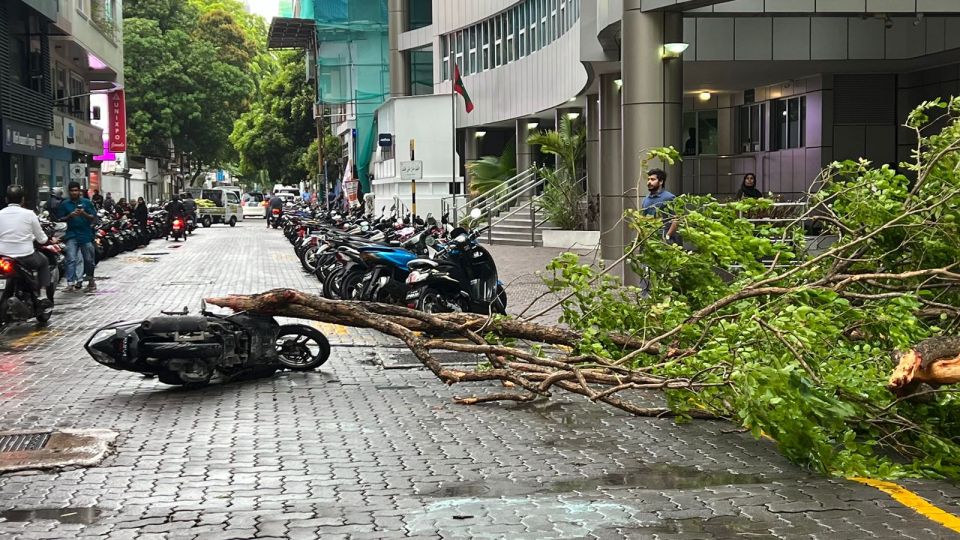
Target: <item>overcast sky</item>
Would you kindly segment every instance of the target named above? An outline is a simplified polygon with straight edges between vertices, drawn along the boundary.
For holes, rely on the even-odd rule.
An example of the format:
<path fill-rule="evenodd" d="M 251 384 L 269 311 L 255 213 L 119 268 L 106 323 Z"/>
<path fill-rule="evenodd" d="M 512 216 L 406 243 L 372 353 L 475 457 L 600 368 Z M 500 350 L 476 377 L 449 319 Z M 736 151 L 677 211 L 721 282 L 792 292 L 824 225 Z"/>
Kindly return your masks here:
<path fill-rule="evenodd" d="M 279 0 L 246 0 L 252 12 L 262 16 L 266 19 L 267 23 L 269 23 L 271 18 L 278 14 L 279 4 Z"/>

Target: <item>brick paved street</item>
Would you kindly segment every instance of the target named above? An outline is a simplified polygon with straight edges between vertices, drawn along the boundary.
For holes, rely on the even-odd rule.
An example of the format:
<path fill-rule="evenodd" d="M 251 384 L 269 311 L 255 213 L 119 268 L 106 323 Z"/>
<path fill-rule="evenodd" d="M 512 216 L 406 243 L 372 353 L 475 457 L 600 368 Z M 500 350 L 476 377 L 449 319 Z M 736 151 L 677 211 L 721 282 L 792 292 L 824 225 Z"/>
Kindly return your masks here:
<path fill-rule="evenodd" d="M 179 248 L 163 241 L 102 264 L 97 272 L 104 277 L 97 295 L 62 297 L 50 328 L 40 333 L 25 325 L 0 333 L 0 430 L 39 428 L 107 428 L 120 433 L 115 452 L 96 468 L 0 475 L 0 538 L 220 539 L 233 538 L 507 538 L 511 539 L 586 538 L 952 538 L 954 534 L 865 484 L 811 475 L 785 461 L 770 443 L 729 431 L 729 424 L 634 418 L 572 398 L 525 405 L 458 406 L 450 399 L 487 386 L 447 388 L 420 369 L 383 369 L 380 359 L 403 352 L 372 333 L 321 325 L 337 346 L 321 372 L 286 373 L 267 379 L 186 391 L 97 365 L 80 347 L 95 327 L 117 319 L 140 318 L 164 309 L 195 308 L 201 296 L 255 292 L 283 285 L 313 291 L 317 282 L 302 272 L 290 246 L 278 231 L 264 231 L 262 221 L 252 220 L 231 228 L 202 229 Z M 960 489 L 942 481 L 901 483 L 949 512 L 960 512 Z M 62 514 L 61 518 L 22 521 L 25 510 Z"/>

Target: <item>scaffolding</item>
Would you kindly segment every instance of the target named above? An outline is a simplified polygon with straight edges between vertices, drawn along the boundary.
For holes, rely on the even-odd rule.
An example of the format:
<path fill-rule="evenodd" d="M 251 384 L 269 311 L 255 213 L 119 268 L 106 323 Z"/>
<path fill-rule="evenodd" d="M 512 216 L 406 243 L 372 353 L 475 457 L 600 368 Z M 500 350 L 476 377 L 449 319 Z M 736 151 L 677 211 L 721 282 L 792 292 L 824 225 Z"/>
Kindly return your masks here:
<path fill-rule="evenodd" d="M 389 96 L 389 45 L 387 15 L 387 0 L 285 0 L 281 5 L 281 16 L 303 19 L 311 19 L 315 22 L 318 102 L 325 106 L 352 105 L 355 113 L 356 138 L 353 143 L 357 175 L 365 192 L 369 192 L 368 170 L 377 138 L 375 122 L 375 111 Z"/>

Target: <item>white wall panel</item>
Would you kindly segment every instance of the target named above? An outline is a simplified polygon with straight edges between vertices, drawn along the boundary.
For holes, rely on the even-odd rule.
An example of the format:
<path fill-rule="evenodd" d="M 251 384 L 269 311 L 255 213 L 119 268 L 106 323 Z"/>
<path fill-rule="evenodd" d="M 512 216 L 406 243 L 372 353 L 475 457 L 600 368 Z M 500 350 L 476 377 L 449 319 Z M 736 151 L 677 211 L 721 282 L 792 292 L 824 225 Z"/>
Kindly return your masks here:
<path fill-rule="evenodd" d="M 765 0 L 765 8 L 767 12 L 788 12 L 792 13 L 803 12 L 810 12 L 815 10 L 815 0 Z"/>
<path fill-rule="evenodd" d="M 816 11 L 821 12 L 854 12 L 863 11 L 865 8 L 865 0 L 817 0 L 816 5 Z"/>
<path fill-rule="evenodd" d="M 885 52 L 884 41 L 884 21 L 876 18 L 864 19 L 854 17 L 848 18 L 849 36 L 849 59 L 863 59 L 882 58 Z"/>
<path fill-rule="evenodd" d="M 816 17 L 811 19 L 811 59 L 818 60 L 845 59 L 847 55 L 847 22 L 846 18 Z"/>
<path fill-rule="evenodd" d="M 735 18 L 734 38 L 735 42 L 735 60 L 772 60 L 772 46 L 773 42 L 772 19 L 764 17 Z"/>
<path fill-rule="evenodd" d="M 714 12 L 762 12 L 764 8 L 764 0 L 733 0 L 731 1 L 722 3 L 714 7 Z"/>
<path fill-rule="evenodd" d="M 915 0 L 867 0 L 867 6 L 866 10 L 869 12 L 891 13 L 902 12 L 906 12 L 913 13 L 916 8 L 916 4 Z"/>
<path fill-rule="evenodd" d="M 809 60 L 811 55 L 810 19 L 803 17 L 775 17 L 773 21 L 773 60 Z"/>
<path fill-rule="evenodd" d="M 699 18 L 697 22 L 697 60 L 703 61 L 718 60 L 734 60 L 734 45 L 733 41 L 734 23 L 733 18 Z"/>

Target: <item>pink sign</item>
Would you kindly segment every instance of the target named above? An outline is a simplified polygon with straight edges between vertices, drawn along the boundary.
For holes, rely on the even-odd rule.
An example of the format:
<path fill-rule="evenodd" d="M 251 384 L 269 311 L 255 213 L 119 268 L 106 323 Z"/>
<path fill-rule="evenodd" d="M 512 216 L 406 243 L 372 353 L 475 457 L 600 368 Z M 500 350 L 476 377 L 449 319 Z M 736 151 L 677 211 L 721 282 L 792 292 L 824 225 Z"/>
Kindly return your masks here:
<path fill-rule="evenodd" d="M 116 90 L 109 93 L 109 115 L 110 127 L 109 152 L 121 153 L 126 151 L 126 121 L 125 98 L 124 90 Z"/>

